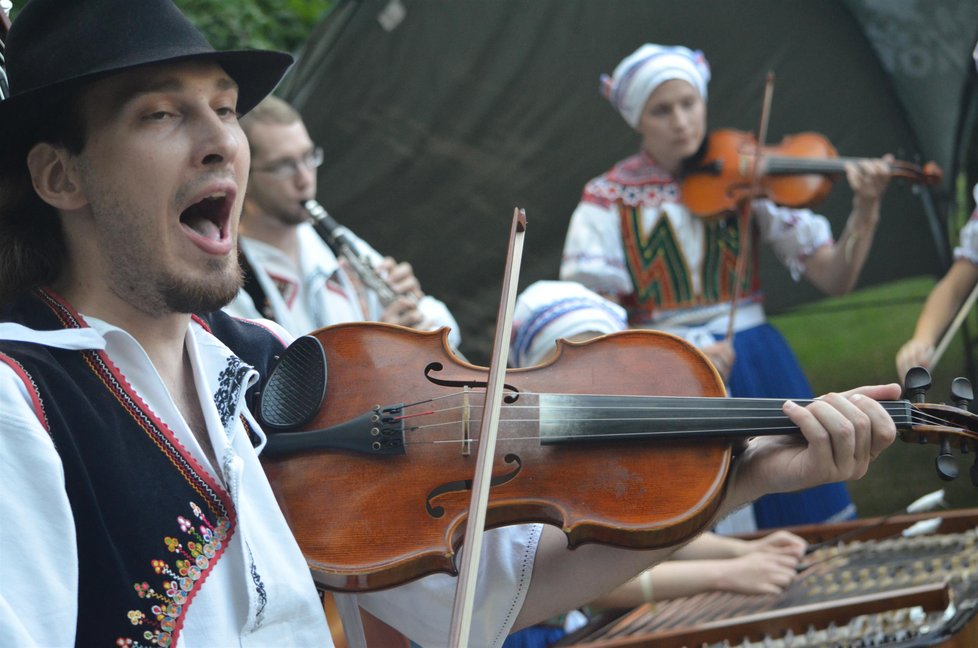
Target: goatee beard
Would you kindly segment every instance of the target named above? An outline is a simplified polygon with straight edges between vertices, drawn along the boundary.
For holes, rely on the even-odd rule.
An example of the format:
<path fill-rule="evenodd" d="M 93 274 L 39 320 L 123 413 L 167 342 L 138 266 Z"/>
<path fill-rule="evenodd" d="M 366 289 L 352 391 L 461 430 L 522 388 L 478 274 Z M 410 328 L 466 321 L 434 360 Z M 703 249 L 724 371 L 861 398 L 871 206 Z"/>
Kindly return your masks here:
<path fill-rule="evenodd" d="M 172 278 L 170 282 L 162 287 L 162 296 L 167 309 L 171 312 L 182 313 L 204 313 L 219 310 L 233 300 L 243 285 L 243 272 L 236 262 L 233 269 L 225 268 L 223 263 L 214 262 L 215 268 L 211 279 L 207 282 L 189 282 L 182 278 Z"/>

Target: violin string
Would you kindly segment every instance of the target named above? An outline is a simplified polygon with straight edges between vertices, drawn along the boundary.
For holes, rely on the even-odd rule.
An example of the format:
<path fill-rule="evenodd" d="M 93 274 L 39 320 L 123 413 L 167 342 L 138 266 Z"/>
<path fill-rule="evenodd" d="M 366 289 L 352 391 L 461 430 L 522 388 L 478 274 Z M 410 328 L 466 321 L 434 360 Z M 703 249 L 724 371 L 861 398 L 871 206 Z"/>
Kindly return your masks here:
<path fill-rule="evenodd" d="M 597 437 L 606 441 L 627 440 L 635 438 L 654 440 L 655 434 L 642 431 L 635 432 L 605 433 L 598 435 L 558 435 L 550 434 L 546 436 L 547 440 L 555 442 L 560 441 L 580 441 Z M 752 437 L 754 432 L 770 434 L 795 433 L 799 432 L 799 428 L 795 426 L 782 426 L 778 427 L 740 428 L 736 430 L 737 436 Z M 446 439 L 420 440 L 413 438 L 404 441 L 406 445 L 458 444 L 463 443 L 479 443 L 478 435 L 467 440 L 458 438 Z M 701 428 L 687 433 L 699 435 L 715 435 L 718 439 L 730 434 L 732 430 L 728 427 L 722 428 Z M 536 433 L 535 435 L 507 435 L 499 437 L 499 442 L 537 441 L 545 437 Z M 439 427 L 460 425 L 462 421 L 453 421 L 424 426 L 413 427 L 410 431 L 419 431 Z M 511 420 L 501 420 L 499 423 L 534 424 L 538 421 L 525 419 L 515 419 Z M 674 434 L 683 435 L 686 431 L 681 431 Z M 678 440 L 675 436 L 670 440 Z M 617 421 L 621 419 L 608 419 Z"/>
<path fill-rule="evenodd" d="M 674 441 L 684 435 L 694 436 L 713 435 L 717 437 L 730 436 L 746 437 L 767 434 L 798 433 L 801 429 L 793 425 L 773 427 L 738 427 L 734 429 L 728 426 L 710 428 L 706 427 L 689 430 L 666 431 L 658 433 L 669 435 Z M 420 440 L 417 435 L 439 429 L 457 428 L 463 424 L 462 419 L 413 426 L 405 429 L 405 442 L 410 444 L 427 443 L 450 443 L 463 442 L 463 439 L 431 440 Z M 596 435 L 581 434 L 564 436 L 549 434 L 545 437 L 551 441 L 581 441 L 596 437 L 610 441 L 637 438 L 653 438 L 657 435 L 644 430 L 635 432 L 603 433 Z M 499 424 L 514 427 L 531 425 L 536 426 L 539 421 L 535 419 L 503 419 Z M 500 441 L 541 440 L 544 435 L 535 434 L 518 436 L 506 435 L 500 437 Z M 563 423 L 578 422 L 584 419 L 548 419 L 552 424 L 559 425 Z M 620 418 L 610 419 L 587 419 L 596 422 L 604 420 L 612 422 L 623 422 Z M 641 422 L 662 422 L 662 419 L 631 419 Z M 476 433 L 474 440 L 478 438 Z"/>
<path fill-rule="evenodd" d="M 751 413 L 782 413 L 781 408 L 755 408 L 739 407 L 728 410 L 717 410 L 709 409 L 699 410 L 703 413 L 699 418 L 712 418 L 728 420 L 739 418 L 728 411 L 738 414 Z M 629 411 L 655 412 L 663 410 L 672 411 L 684 409 L 671 405 L 664 405 L 622 406 L 616 403 L 615 409 L 619 411 Z M 947 425 L 950 421 L 919 410 L 911 409 L 910 422 L 921 423 L 927 422 Z M 551 412 L 555 411 L 594 410 L 594 406 L 588 405 L 563 404 L 558 406 L 548 405 L 547 410 Z M 482 409 L 482 403 L 473 403 L 465 406 L 458 405 L 426 412 L 431 414 L 457 411 L 467 408 L 473 410 Z M 907 423 L 902 404 L 898 403 L 895 409 L 891 407 L 890 415 L 898 423 Z M 503 405 L 508 410 L 532 410 L 539 409 L 539 405 L 519 405 Z M 563 419 L 576 421 L 585 420 L 629 420 L 622 417 L 606 417 L 592 418 L 585 418 Z M 665 420 L 664 418 L 644 417 L 636 420 Z M 417 416 L 417 414 L 406 414 L 395 418 L 401 419 Z M 687 417 L 673 417 L 682 419 Z"/>
<path fill-rule="evenodd" d="M 915 408 L 910 408 L 910 421 L 906 420 L 904 401 L 884 402 L 884 405 L 897 425 L 920 424 L 931 424 L 945 426 L 953 426 L 953 422 L 928 412 L 923 412 Z M 622 411 L 637 410 L 643 411 L 672 410 L 680 409 L 673 405 L 647 405 L 630 406 L 622 405 L 620 401 L 632 399 L 646 401 L 656 397 L 628 395 L 616 397 L 615 409 Z M 739 414 L 746 412 L 770 413 L 781 412 L 785 399 L 749 399 L 758 404 L 771 403 L 771 407 L 738 407 L 732 409 Z M 664 421 L 670 418 L 643 417 L 639 418 L 612 417 L 584 418 L 547 419 L 561 423 L 587 421 L 597 422 L 606 421 Z M 476 402 L 466 405 L 458 405 L 416 413 L 399 415 L 397 420 L 461 410 L 467 408 L 471 410 L 481 410 L 483 404 Z M 458 396 L 465 392 L 456 392 L 404 405 L 402 409 L 424 405 Z M 569 404 L 557 407 L 549 406 L 547 410 L 592 410 L 594 406 Z M 413 426 L 412 431 L 447 425 L 457 425 L 463 423 L 461 419 L 426 425 Z M 721 412 L 711 417 L 705 413 L 698 418 L 705 419 L 742 420 L 743 418 Z M 508 404 L 503 407 L 509 410 L 528 409 L 538 409 L 537 405 Z M 672 401 L 700 401 L 710 397 L 696 397 L 681 396 L 668 398 Z M 584 397 L 591 396 L 600 397 L 607 395 L 595 394 L 546 394 L 551 396 Z M 804 405 L 814 401 L 810 399 L 794 399 L 797 404 Z M 683 420 L 690 417 L 671 417 L 676 420 Z M 522 393 L 523 396 L 534 396 L 540 394 Z M 511 423 L 518 420 L 499 421 Z M 730 401 L 735 404 L 737 399 Z M 533 419 L 518 419 L 529 421 Z"/>
<path fill-rule="evenodd" d="M 628 440 L 638 437 L 649 437 L 647 432 L 622 432 L 620 433 L 607 433 L 599 435 L 570 435 L 566 436 L 554 435 L 547 435 L 547 439 L 551 441 L 572 441 L 598 437 L 603 440 L 613 441 L 618 440 Z M 418 440 L 405 441 L 406 444 L 417 445 L 463 443 L 469 442 L 478 443 L 478 437 L 468 440 L 456 438 L 452 439 L 439 439 L 422 441 Z M 746 436 L 752 436 L 748 433 L 756 431 L 784 433 L 797 432 L 798 427 L 784 427 L 780 428 L 762 428 L 739 430 L 737 432 L 744 432 Z M 517 441 L 535 441 L 545 438 L 540 435 L 531 435 L 527 436 L 500 436 L 497 441 L 501 442 L 506 441 L 510 442 Z M 728 428 L 697 430 L 697 433 L 714 434 L 719 435 L 729 432 Z M 529 422 L 522 420 L 518 422 Z"/>

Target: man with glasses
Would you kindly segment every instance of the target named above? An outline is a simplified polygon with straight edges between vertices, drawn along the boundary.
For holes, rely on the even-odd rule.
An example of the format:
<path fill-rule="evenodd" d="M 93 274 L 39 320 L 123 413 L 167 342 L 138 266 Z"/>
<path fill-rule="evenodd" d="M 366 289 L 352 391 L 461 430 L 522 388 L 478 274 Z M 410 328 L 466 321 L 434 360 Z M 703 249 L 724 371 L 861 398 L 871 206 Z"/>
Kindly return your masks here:
<path fill-rule="evenodd" d="M 423 294 L 410 264 L 383 257 L 349 231 L 344 232 L 388 281 L 397 298 L 389 304 L 382 304 L 375 292 L 361 285 L 356 275 L 348 270 L 311 226 L 303 203 L 316 197 L 317 185 L 316 170 L 324 160 L 323 150 L 313 143 L 299 113 L 283 100 L 270 95 L 240 121 L 250 143 L 252 163 L 242 217 L 240 242 L 241 260 L 246 276 L 245 286 L 226 310 L 237 316 L 264 317 L 276 321 L 293 335 L 301 335 L 324 326 L 351 321 L 382 321 L 425 330 L 448 326 L 451 330 L 449 341 L 456 348 L 460 340 L 457 323 L 443 303 Z"/>

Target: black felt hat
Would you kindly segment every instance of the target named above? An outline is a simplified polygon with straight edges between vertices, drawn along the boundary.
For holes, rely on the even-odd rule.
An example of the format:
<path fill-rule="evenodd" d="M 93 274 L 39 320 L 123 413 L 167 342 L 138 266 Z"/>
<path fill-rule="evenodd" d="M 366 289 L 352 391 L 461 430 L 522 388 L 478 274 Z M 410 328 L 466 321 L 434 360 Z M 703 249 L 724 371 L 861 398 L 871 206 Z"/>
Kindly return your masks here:
<path fill-rule="evenodd" d="M 251 109 L 276 86 L 292 61 L 291 55 L 283 52 L 256 50 L 217 51 L 170 0 L 31 0 L 20 12 L 12 24 L 4 46 L 10 97 L 0 102 L 0 143 L 25 138 L 40 108 L 51 109 L 50 102 L 74 85 L 146 65 L 198 60 L 217 62 L 239 86 L 238 109 L 241 114 Z"/>

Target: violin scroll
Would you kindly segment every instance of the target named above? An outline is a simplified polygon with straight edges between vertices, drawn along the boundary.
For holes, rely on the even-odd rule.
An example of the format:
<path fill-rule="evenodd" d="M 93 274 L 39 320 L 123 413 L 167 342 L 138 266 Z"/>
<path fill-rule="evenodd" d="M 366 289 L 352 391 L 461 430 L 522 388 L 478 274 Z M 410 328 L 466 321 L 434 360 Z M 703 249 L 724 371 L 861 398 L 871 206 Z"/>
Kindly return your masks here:
<path fill-rule="evenodd" d="M 938 443 L 939 451 L 935 461 L 935 468 L 940 479 L 950 482 L 959 476 L 958 460 L 952 453 L 952 441 L 956 441 L 961 454 L 975 452 L 975 460 L 969 472 L 972 483 L 978 487 L 978 416 L 968 411 L 967 407 L 974 396 L 970 381 L 961 377 L 953 379 L 950 392 L 951 405 L 925 403 L 927 390 L 931 385 L 930 373 L 923 367 L 915 367 L 908 371 L 905 380 L 905 396 L 910 402 L 912 410 L 909 424 L 900 430 L 901 440 L 923 444 Z"/>

